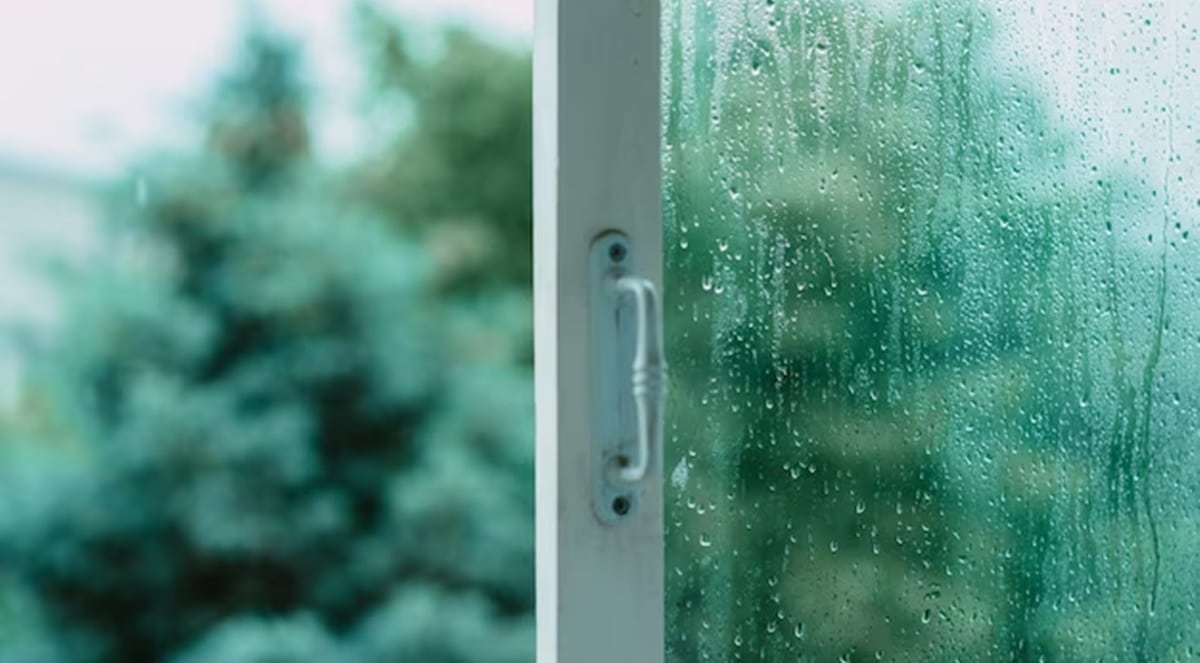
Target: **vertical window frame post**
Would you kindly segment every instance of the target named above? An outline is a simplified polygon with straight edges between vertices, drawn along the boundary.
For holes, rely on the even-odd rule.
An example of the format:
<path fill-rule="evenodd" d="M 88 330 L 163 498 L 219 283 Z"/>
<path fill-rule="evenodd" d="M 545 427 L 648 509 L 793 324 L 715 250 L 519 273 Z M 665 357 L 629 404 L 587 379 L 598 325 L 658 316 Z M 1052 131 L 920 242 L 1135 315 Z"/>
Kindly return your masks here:
<path fill-rule="evenodd" d="M 624 232 L 634 249 L 634 271 L 661 287 L 662 257 L 660 65 L 660 0 L 536 0 L 534 71 L 534 271 L 537 452 L 537 647 L 539 663 L 663 663 L 664 651 L 662 462 L 654 464 L 636 514 L 620 526 L 606 525 L 595 516 L 591 503 L 591 408 L 589 328 L 589 250 L 593 240 L 608 230 Z"/>

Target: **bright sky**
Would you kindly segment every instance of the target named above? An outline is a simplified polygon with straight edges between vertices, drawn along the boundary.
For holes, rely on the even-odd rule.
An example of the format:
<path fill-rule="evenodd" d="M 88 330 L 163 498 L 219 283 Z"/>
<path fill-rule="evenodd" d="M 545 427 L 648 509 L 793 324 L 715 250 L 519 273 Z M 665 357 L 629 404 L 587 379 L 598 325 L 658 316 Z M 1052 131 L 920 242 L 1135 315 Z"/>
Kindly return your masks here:
<path fill-rule="evenodd" d="M 138 150 L 179 138 L 180 114 L 188 111 L 235 51 L 239 28 L 251 2 L 244 0 L 10 0 L 0 20 L 0 159 L 92 176 L 109 174 Z M 318 141 L 332 152 L 352 150 L 357 136 L 350 120 L 359 69 L 346 35 L 344 16 L 350 0 L 262 0 L 276 22 L 303 41 L 322 107 Z M 531 33 L 532 0 L 386 0 L 409 27 L 424 28 L 444 22 L 467 24 L 508 43 L 527 44 Z"/>
<path fill-rule="evenodd" d="M 9 0 L 0 20 L 0 162 L 13 161 L 94 176 L 112 175 L 138 150 L 186 139 L 181 120 L 231 58 L 250 0 Z M 1181 66 L 1197 56 L 1200 9 L 1183 2 L 1150 7 L 1141 0 L 992 0 L 1009 37 L 1001 40 L 1011 62 L 1021 62 L 1033 78 L 1045 81 L 1063 116 L 1092 117 L 1097 138 L 1107 149 L 1126 148 L 1132 141 L 1152 154 L 1165 154 L 1170 150 L 1148 148 L 1145 143 L 1165 140 L 1166 130 L 1145 123 L 1160 120 L 1149 108 L 1122 115 L 1103 105 L 1122 99 L 1194 101 L 1200 94 L 1200 76 L 1162 76 L 1172 58 Z M 361 136 L 354 110 L 361 66 L 347 37 L 343 16 L 354 0 L 260 0 L 277 22 L 304 42 L 317 93 L 318 143 L 328 156 L 352 153 Z M 465 23 L 508 43 L 529 44 L 534 0 L 379 0 L 403 17 L 410 30 L 431 32 L 438 22 Z M 1122 76 L 1111 76 L 1107 62 L 1120 64 Z"/>

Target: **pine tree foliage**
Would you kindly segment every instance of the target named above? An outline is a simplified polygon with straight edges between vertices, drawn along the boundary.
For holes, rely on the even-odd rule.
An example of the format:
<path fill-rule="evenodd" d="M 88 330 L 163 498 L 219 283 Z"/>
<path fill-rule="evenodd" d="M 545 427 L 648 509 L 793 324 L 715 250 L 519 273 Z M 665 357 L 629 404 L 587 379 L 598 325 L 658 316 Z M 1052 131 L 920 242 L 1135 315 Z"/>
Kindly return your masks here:
<path fill-rule="evenodd" d="M 111 258 L 68 283 L 65 325 L 32 366 L 36 378 L 27 399 L 44 401 L 48 425 L 9 431 L 29 444 L 72 448 L 76 472 L 42 476 L 40 511 L 4 532 L 0 555 L 30 590 L 44 617 L 47 660 L 69 663 L 178 661 L 184 663 L 352 662 L 525 663 L 532 660 L 532 410 L 530 374 L 509 349 L 528 342 L 523 296 L 496 297 L 490 306 L 446 295 L 441 265 L 390 220 L 347 200 L 309 156 L 306 95 L 296 47 L 262 28 L 251 35 L 235 70 L 218 86 L 209 111 L 206 145 L 192 154 L 162 154 L 141 167 L 142 182 L 123 184 L 111 207 Z M 520 168 L 524 151 L 507 155 Z"/>
<path fill-rule="evenodd" d="M 1150 482 L 1169 487 L 1166 466 L 1150 473 L 1147 449 L 1185 446 L 1176 428 L 1162 439 L 1128 427 L 1150 416 L 1134 399 L 1106 388 L 1127 358 L 1152 317 L 1138 307 L 1159 277 L 1148 261 L 1113 240 L 1112 227 L 1132 227 L 1138 202 L 1153 198 L 1143 186 L 1108 163 L 1092 169 L 1072 126 L 1053 114 L 1043 90 L 995 55 L 996 27 L 987 4 L 914 2 L 736 3 L 668 3 L 666 293 L 673 374 L 673 446 L 668 447 L 669 652 L 672 661 L 783 660 L 1061 660 L 1105 657 L 1173 659 L 1194 632 L 1186 588 L 1154 616 L 1127 596 L 1153 597 L 1161 585 L 1156 570 L 1167 522 L 1186 528 L 1186 505 L 1148 507 Z M 1087 329 L 1097 311 L 1108 311 L 1111 328 Z M 1136 315 L 1115 309 L 1122 295 L 1138 303 Z M 1117 268 L 1127 274 L 1125 295 L 1117 294 Z"/>
<path fill-rule="evenodd" d="M 428 237 L 439 256 L 457 266 L 451 286 L 473 290 L 511 284 L 526 290 L 531 288 L 532 254 L 532 109 L 531 62 L 529 55 L 493 45 L 462 29 L 450 29 L 434 50 L 419 48 L 414 39 L 371 3 L 360 4 L 356 21 L 372 76 L 373 105 L 391 118 L 398 107 L 405 109 L 401 129 L 358 168 L 350 185 L 402 224 Z"/>

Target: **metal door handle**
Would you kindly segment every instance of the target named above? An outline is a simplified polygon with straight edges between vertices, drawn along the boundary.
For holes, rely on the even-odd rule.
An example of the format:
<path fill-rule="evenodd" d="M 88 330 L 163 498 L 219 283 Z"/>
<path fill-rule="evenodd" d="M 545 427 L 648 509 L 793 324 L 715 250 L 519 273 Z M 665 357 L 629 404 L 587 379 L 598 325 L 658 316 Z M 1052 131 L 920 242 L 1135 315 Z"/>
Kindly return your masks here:
<path fill-rule="evenodd" d="M 632 379 L 632 391 L 637 414 L 637 445 L 635 458 L 622 454 L 615 457 L 619 480 L 631 483 L 640 482 L 645 478 L 654 454 L 661 448 L 664 428 L 663 407 L 666 391 L 666 363 L 664 358 L 661 313 L 655 288 L 648 279 L 625 274 L 615 279 L 615 288 L 619 295 L 632 295 L 635 301 L 636 349 L 631 369 Z"/>
<path fill-rule="evenodd" d="M 589 275 L 591 407 L 590 446 L 590 469 L 593 512 L 602 523 L 615 526 L 634 520 L 661 458 L 664 432 L 664 400 L 666 392 L 666 368 L 660 300 L 652 282 L 636 273 L 635 247 L 626 235 L 618 232 L 607 232 L 597 237 L 590 246 Z"/>

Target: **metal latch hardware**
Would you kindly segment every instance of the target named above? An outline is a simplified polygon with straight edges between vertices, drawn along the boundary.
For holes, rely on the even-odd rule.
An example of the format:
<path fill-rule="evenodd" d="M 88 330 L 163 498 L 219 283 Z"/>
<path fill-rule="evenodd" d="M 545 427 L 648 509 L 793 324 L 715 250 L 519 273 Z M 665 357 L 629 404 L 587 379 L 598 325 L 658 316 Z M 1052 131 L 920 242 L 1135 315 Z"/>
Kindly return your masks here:
<path fill-rule="evenodd" d="M 663 432 L 663 407 L 666 390 L 666 365 L 663 348 L 661 307 L 654 283 L 631 272 L 634 261 L 633 248 L 625 234 L 610 232 L 599 236 L 593 243 L 590 254 L 591 369 L 592 373 L 592 463 L 593 509 L 600 522 L 615 525 L 634 516 L 641 499 L 643 483 L 660 470 Z"/>

